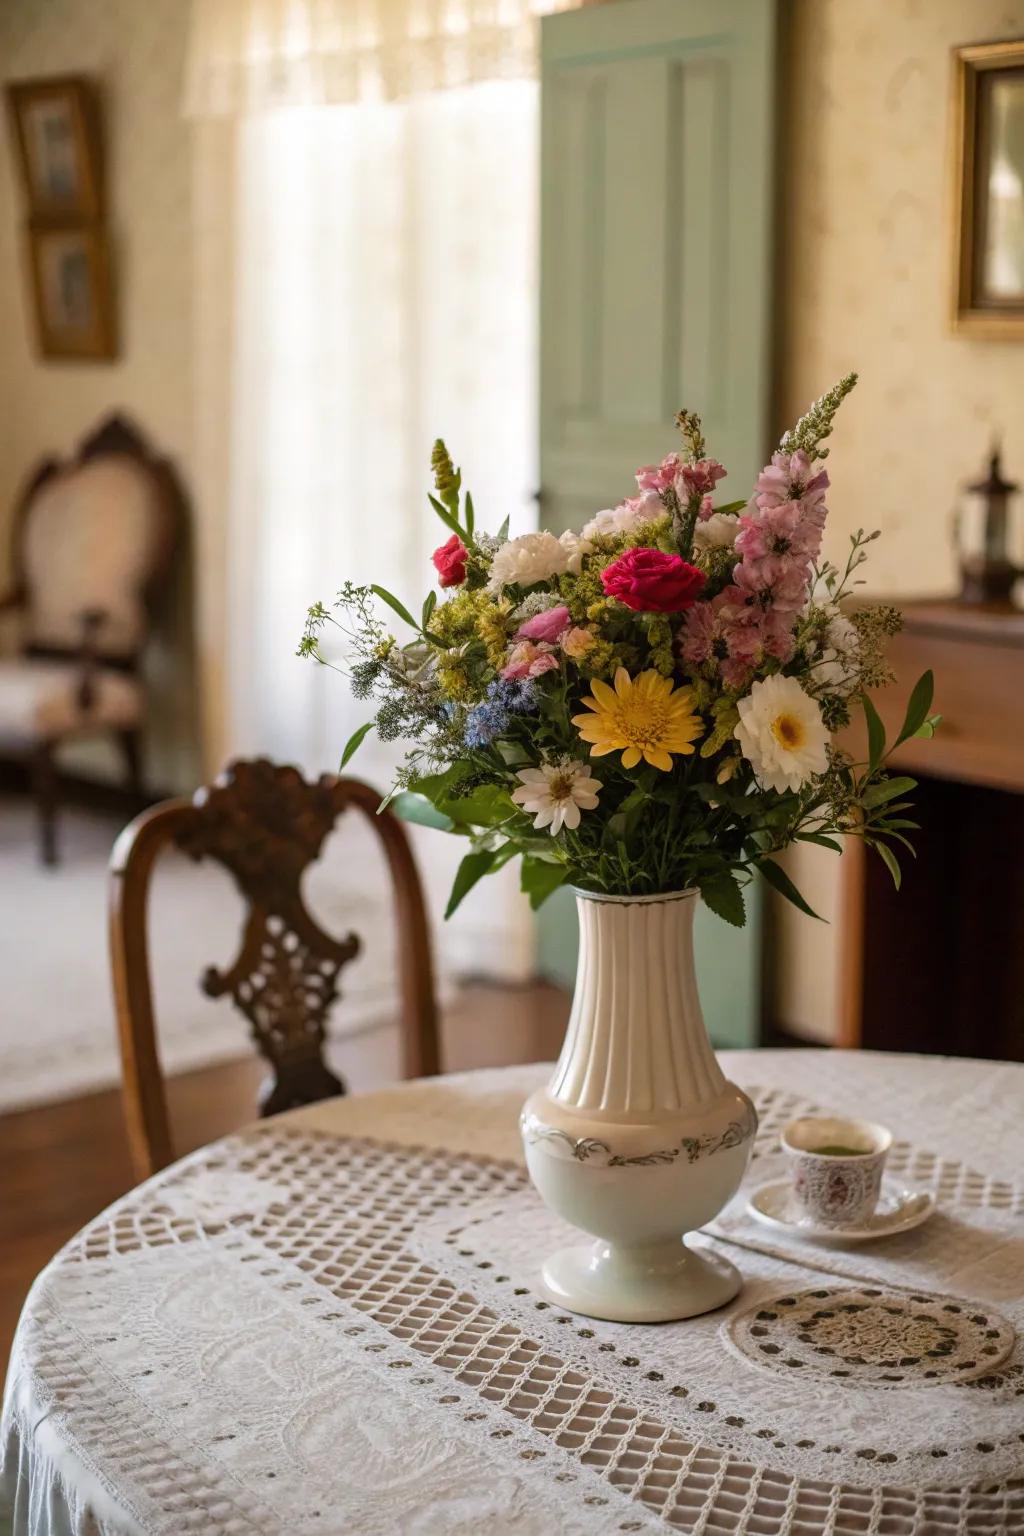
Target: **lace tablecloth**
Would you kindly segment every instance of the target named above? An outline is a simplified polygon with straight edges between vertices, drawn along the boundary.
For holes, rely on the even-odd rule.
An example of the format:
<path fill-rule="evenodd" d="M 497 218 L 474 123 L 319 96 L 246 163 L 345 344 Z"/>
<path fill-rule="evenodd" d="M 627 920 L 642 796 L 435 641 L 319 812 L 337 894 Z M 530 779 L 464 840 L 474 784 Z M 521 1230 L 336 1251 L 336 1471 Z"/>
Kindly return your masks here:
<path fill-rule="evenodd" d="M 539 1257 L 565 1234 L 532 1193 L 522 1167 L 516 1124 L 520 1102 L 546 1075 L 543 1067 L 465 1074 L 314 1107 L 256 1127 L 195 1154 L 129 1195 L 84 1230 L 40 1276 L 25 1306 L 9 1370 L 0 1441 L 0 1528 L 36 1536 L 132 1532 L 234 1536 L 250 1532 L 426 1536 L 586 1536 L 671 1531 L 899 1536 L 903 1533 L 1024 1533 L 1024 1222 L 1024 1066 L 807 1050 L 726 1053 L 723 1065 L 756 1101 L 762 1122 L 746 1188 L 776 1172 L 779 1125 L 811 1106 L 873 1116 L 897 1132 L 889 1169 L 937 1193 L 941 1210 L 919 1230 L 848 1251 L 800 1244 L 750 1223 L 741 1193 L 707 1236 L 744 1269 L 745 1289 L 725 1311 L 654 1328 L 591 1322 L 548 1305 L 532 1291 Z"/>

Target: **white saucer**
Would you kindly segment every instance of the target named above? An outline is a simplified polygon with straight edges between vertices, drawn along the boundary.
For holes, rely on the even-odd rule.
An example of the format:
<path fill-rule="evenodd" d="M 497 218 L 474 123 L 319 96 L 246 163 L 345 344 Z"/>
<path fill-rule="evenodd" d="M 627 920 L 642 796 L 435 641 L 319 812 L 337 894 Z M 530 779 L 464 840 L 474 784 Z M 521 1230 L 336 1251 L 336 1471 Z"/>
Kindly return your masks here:
<path fill-rule="evenodd" d="M 841 1243 L 864 1242 L 910 1230 L 925 1221 L 937 1207 L 934 1194 L 912 1188 L 895 1179 L 883 1179 L 880 1197 L 875 1211 L 868 1221 L 857 1226 L 845 1227 L 825 1226 L 798 1212 L 792 1201 L 792 1186 L 788 1180 L 777 1181 L 761 1186 L 752 1193 L 747 1204 L 748 1213 L 759 1222 L 801 1238 Z"/>

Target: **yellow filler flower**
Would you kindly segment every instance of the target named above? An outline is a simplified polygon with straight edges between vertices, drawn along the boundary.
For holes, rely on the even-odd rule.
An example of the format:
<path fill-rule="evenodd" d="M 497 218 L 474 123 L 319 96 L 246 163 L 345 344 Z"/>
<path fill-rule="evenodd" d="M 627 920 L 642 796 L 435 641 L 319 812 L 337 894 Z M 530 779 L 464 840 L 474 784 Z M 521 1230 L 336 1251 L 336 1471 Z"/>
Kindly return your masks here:
<path fill-rule="evenodd" d="M 592 695 L 581 701 L 592 713 L 574 716 L 573 721 L 584 741 L 591 743 L 591 755 L 600 756 L 621 749 L 623 768 L 633 768 L 643 759 L 659 770 L 671 771 L 673 754 L 690 755 L 695 749 L 692 742 L 703 733 L 703 724 L 693 708 L 693 691 L 686 687 L 674 688 L 672 680 L 653 670 L 647 670 L 632 680 L 624 667 L 618 667 L 613 688 L 598 679 L 592 681 Z"/>

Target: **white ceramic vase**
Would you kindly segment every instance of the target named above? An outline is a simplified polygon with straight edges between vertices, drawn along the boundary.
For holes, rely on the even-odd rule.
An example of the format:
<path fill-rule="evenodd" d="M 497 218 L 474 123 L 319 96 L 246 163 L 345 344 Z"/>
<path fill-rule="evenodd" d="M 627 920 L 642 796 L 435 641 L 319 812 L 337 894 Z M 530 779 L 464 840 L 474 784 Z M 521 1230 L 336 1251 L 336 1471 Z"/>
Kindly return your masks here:
<path fill-rule="evenodd" d="M 692 927 L 699 893 L 691 891 L 653 897 L 619 898 L 577 892 L 580 944 L 575 996 L 562 1052 L 549 1084 L 529 1097 L 520 1119 L 527 1164 L 534 1184 L 550 1209 L 597 1240 L 556 1251 L 542 1265 L 542 1284 L 549 1299 L 569 1310 L 605 1320 L 652 1322 L 693 1316 L 723 1305 L 738 1292 L 742 1279 L 734 1266 L 716 1254 L 687 1247 L 683 1236 L 713 1218 L 736 1192 L 748 1161 L 758 1120 L 749 1098 L 723 1075 L 708 1039 L 695 980 Z"/>

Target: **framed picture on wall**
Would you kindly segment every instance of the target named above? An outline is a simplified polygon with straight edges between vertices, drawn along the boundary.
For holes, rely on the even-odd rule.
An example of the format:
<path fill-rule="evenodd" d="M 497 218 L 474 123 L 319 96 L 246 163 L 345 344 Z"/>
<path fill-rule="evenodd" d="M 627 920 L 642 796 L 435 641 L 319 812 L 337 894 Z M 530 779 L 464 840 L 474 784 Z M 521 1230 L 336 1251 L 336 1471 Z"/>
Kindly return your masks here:
<path fill-rule="evenodd" d="M 91 83 L 79 77 L 67 76 L 16 82 L 6 86 L 12 133 L 31 219 L 97 219 L 102 213 L 102 170 L 98 104 Z"/>
<path fill-rule="evenodd" d="M 110 359 L 116 354 L 116 345 L 109 255 L 105 231 L 99 225 L 35 225 L 28 229 L 29 255 L 38 342 L 41 354 L 48 358 Z"/>
<path fill-rule="evenodd" d="M 1024 337 L 1024 44 L 1023 40 L 962 47 L 954 51 L 953 125 L 954 272 L 954 326 L 958 331 L 993 338 Z"/>

